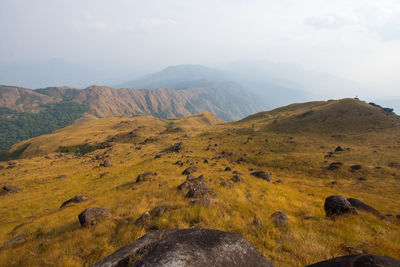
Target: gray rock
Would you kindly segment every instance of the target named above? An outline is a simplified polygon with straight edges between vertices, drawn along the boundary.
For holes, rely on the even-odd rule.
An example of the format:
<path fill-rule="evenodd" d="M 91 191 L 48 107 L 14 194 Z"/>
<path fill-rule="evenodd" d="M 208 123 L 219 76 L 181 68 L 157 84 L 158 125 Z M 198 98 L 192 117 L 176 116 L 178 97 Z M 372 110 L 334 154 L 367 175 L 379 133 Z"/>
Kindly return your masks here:
<path fill-rule="evenodd" d="M 257 172 L 253 172 L 250 174 L 258 178 L 265 180 L 269 182 L 271 181 L 271 174 L 269 172 L 263 171 L 259 171 Z"/>
<path fill-rule="evenodd" d="M 282 212 L 280 211 L 276 211 L 278 212 L 273 213 L 270 217 L 271 220 L 276 227 L 279 227 L 284 226 L 288 224 L 288 219 L 286 215 Z"/>
<path fill-rule="evenodd" d="M 233 182 L 244 182 L 244 179 L 239 175 L 237 174 L 233 176 L 232 179 Z"/>
<path fill-rule="evenodd" d="M 193 166 L 189 167 L 182 172 L 182 174 L 187 175 L 191 174 L 196 171 L 197 171 L 198 167 L 196 166 Z"/>
<path fill-rule="evenodd" d="M 26 241 L 26 237 L 24 235 L 20 235 L 20 236 L 15 237 L 4 243 L 0 246 L 0 249 L 5 249 L 14 247 L 23 243 Z"/>
<path fill-rule="evenodd" d="M 343 215 L 343 214 L 356 213 L 355 209 L 354 208 L 348 200 L 341 196 L 329 196 L 329 197 L 325 199 L 324 209 L 327 217 L 333 217 Z"/>
<path fill-rule="evenodd" d="M 14 186 L 8 185 L 4 185 L 2 188 L 3 191 L 7 193 L 17 193 L 22 191 L 22 190 Z"/>
<path fill-rule="evenodd" d="M 374 208 L 363 202 L 357 199 L 351 198 L 346 199 L 349 201 L 352 206 L 358 210 L 362 210 L 368 212 L 369 212 L 377 216 L 382 218 L 386 216 Z"/>
<path fill-rule="evenodd" d="M 113 165 L 110 160 L 105 160 L 104 162 L 100 164 L 100 167 L 112 167 Z"/>
<path fill-rule="evenodd" d="M 144 173 L 143 173 L 137 176 L 136 183 L 142 182 L 144 181 L 148 181 L 150 177 L 157 175 L 157 173 L 151 172 L 146 172 Z"/>
<path fill-rule="evenodd" d="M 139 239 L 115 252 L 92 266 L 93 267 L 112 267 L 163 266 L 191 266 L 195 267 L 212 266 L 228 266 L 232 267 L 241 266 L 249 266 L 272 267 L 273 265 L 245 239 L 238 234 L 206 229 L 185 229 L 183 230 L 160 230 L 149 233 Z"/>
<path fill-rule="evenodd" d="M 305 267 L 400 267 L 400 261 L 390 257 L 384 256 L 380 256 L 369 254 L 359 254 L 357 255 L 352 255 L 339 257 L 328 260 L 310 265 Z"/>
<path fill-rule="evenodd" d="M 86 227 L 89 226 L 94 226 L 103 220 L 110 216 L 110 212 L 108 210 L 101 208 L 88 208 L 83 211 L 83 212 L 79 214 L 78 218 L 81 225 Z"/>
<path fill-rule="evenodd" d="M 203 183 L 199 183 L 201 184 L 197 184 L 192 188 L 190 189 L 186 195 L 187 198 L 214 198 L 216 197 L 216 193 L 212 190 L 211 190 Z"/>
<path fill-rule="evenodd" d="M 84 195 L 77 195 L 72 198 L 62 203 L 62 206 L 61 204 L 60 209 L 64 207 L 69 204 L 74 203 L 80 203 L 88 200 L 90 198 Z"/>

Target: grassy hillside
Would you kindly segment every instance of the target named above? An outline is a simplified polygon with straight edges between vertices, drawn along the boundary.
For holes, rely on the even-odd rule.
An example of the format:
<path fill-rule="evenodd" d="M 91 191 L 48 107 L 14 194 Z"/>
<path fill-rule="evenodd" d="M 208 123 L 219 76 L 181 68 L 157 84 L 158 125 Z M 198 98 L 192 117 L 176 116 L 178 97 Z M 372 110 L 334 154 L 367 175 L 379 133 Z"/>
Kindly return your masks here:
<path fill-rule="evenodd" d="M 296 104 L 272 111 L 257 114 L 235 123 L 223 123 L 209 113 L 175 120 L 164 120 L 146 116 L 100 119 L 73 125 L 46 136 L 38 137 L 19 144 L 15 148 L 26 143 L 31 143 L 13 168 L 8 168 L 5 162 L 0 164 L 5 167 L 0 172 L 2 183 L 20 188 L 22 192 L 0 196 L 0 244 L 20 235 L 24 240 L 15 246 L 0 249 L 0 262 L 7 266 L 88 266 L 153 229 L 203 227 L 235 232 L 244 236 L 276 266 L 302 266 L 337 256 L 349 254 L 352 247 L 364 252 L 400 258 L 400 222 L 395 216 L 384 219 L 362 211 L 357 215 L 339 217 L 334 220 L 325 218 L 324 199 L 331 195 L 357 198 L 371 205 L 383 213 L 396 215 L 400 213 L 400 160 L 398 154 L 400 143 L 398 116 L 386 113 L 377 107 L 355 100 L 346 99 L 337 101 Z M 187 179 L 181 172 L 189 166 L 198 166 L 194 176 L 204 175 L 207 187 L 217 193 L 210 206 L 194 205 L 176 187 Z M 79 225 L 77 215 L 88 207 L 108 208 L 113 216 L 92 228 L 84 228 Z M 85 144 L 95 145 L 105 142 L 109 145 L 85 154 L 56 152 L 61 145 L 69 147 Z M 134 222 L 140 215 L 160 205 L 167 205 L 174 208 L 140 226 Z M 279 209 L 289 217 L 288 226 L 275 227 L 268 217 Z M 89 196 L 89 200 L 60 209 L 63 202 L 79 194 Z M 272 181 L 268 182 L 249 175 L 254 169 L 272 172 Z M 136 176 L 149 171 L 158 173 L 147 181 L 136 183 Z M 328 171 L 329 164 L 338 161 L 344 163 L 338 170 Z M 244 182 L 232 182 L 233 170 L 239 172 Z M 178 141 L 183 143 L 178 152 L 168 152 Z M 99 167 L 105 160 L 109 160 L 113 167 Z M 360 164 L 361 170 L 351 171 L 350 166 Z M 342 110 L 348 110 L 345 116 L 340 116 Z M 343 151 L 333 152 L 338 145 Z M 176 161 L 182 161 L 183 166 L 176 165 Z M 252 223 L 256 217 L 261 224 Z M 230 166 L 232 171 L 225 171 L 226 166 Z M 314 112 L 304 116 L 311 108 Z M 325 123 L 320 120 L 326 117 Z"/>

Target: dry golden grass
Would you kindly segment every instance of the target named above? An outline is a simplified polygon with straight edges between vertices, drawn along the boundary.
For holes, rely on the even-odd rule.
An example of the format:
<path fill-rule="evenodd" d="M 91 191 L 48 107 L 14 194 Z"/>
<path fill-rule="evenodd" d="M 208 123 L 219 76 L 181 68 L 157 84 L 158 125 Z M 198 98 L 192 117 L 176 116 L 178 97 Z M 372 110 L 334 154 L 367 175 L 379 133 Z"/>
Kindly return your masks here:
<path fill-rule="evenodd" d="M 274 116 L 289 116 L 303 112 L 291 107 L 266 114 L 262 114 L 238 123 L 222 124 L 208 115 L 176 120 L 161 120 L 148 117 L 102 119 L 68 127 L 51 134 L 28 141 L 38 148 L 26 152 L 26 158 L 17 161 L 17 168 L 0 170 L 2 184 L 10 184 L 23 189 L 20 193 L 0 196 L 0 244 L 18 235 L 26 235 L 26 242 L 13 248 L 0 250 L 0 266 L 88 266 L 153 229 L 174 228 L 189 228 L 195 223 L 201 223 L 201 227 L 235 232 L 244 236 L 276 266 L 300 266 L 346 254 L 341 247 L 342 243 L 361 249 L 365 252 L 400 258 L 400 223 L 396 219 L 384 220 L 365 212 L 333 220 L 325 218 L 323 207 L 325 197 L 336 194 L 360 199 L 384 213 L 400 214 L 400 169 L 394 163 L 399 163 L 400 136 L 395 128 L 376 131 L 345 132 L 339 137 L 313 132 L 285 133 L 272 127 Z M 189 164 L 180 167 L 173 164 L 178 160 L 192 160 L 199 168 L 195 175 L 205 174 L 207 186 L 218 194 L 210 207 L 194 206 L 175 188 L 187 178 L 181 173 Z M 83 156 L 68 154 L 56 158 L 58 146 L 102 142 L 110 136 L 117 136 L 111 148 L 97 150 Z M 87 207 L 102 207 L 111 210 L 112 217 L 93 228 L 81 228 L 77 215 Z M 177 207 L 144 226 L 135 226 L 134 221 L 144 212 L 162 204 Z M 277 210 L 283 211 L 290 219 L 287 227 L 275 228 L 268 217 Z M 252 177 L 249 169 L 270 171 L 274 181 L 282 179 L 284 183 L 274 184 Z M 91 200 L 59 209 L 62 202 L 78 194 L 90 196 Z M 155 155 L 177 142 L 183 142 L 182 153 L 167 153 L 155 160 Z M 157 176 L 151 181 L 135 183 L 137 175 L 147 171 L 157 172 Z M 241 173 L 245 183 L 231 182 L 232 172 L 223 172 L 226 165 Z M 100 161 L 91 159 L 104 153 L 115 166 L 107 168 L 99 167 Z M 325 158 L 325 154 L 339 145 L 352 150 L 334 154 L 334 158 Z M 325 170 L 331 161 L 341 161 L 345 165 L 338 171 Z M 362 164 L 362 170 L 350 173 L 349 166 L 353 164 Z M 263 226 L 259 229 L 251 224 L 255 216 L 261 220 Z M 221 186 L 221 180 L 228 181 L 230 187 Z M 66 179 L 53 179 L 62 174 L 68 175 Z M 241 157 L 246 161 L 240 164 L 234 162 Z M 366 177 L 366 181 L 358 181 L 358 177 Z M 50 158 L 35 155 L 48 154 Z M 136 135 L 128 135 L 133 129 Z M 111 172 L 101 178 L 103 172 Z M 143 142 L 150 136 L 152 141 Z M 209 164 L 202 162 L 207 157 Z M 308 215 L 316 218 L 307 220 Z"/>

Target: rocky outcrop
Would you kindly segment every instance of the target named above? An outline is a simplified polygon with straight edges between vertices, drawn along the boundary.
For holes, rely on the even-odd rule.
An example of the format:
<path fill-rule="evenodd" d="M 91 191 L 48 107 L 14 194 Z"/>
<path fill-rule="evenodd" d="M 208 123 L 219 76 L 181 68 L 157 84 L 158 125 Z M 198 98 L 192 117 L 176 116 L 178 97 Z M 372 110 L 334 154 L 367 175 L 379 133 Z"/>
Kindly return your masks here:
<path fill-rule="evenodd" d="M 161 230 L 149 233 L 139 239 L 115 252 L 92 266 L 93 267 L 122 267 L 129 266 L 133 267 L 142 266 L 227 266 L 233 267 L 238 266 L 249 266 L 272 267 L 273 265 L 243 237 L 237 234 L 215 230 L 203 229 L 186 229 L 184 230 Z"/>

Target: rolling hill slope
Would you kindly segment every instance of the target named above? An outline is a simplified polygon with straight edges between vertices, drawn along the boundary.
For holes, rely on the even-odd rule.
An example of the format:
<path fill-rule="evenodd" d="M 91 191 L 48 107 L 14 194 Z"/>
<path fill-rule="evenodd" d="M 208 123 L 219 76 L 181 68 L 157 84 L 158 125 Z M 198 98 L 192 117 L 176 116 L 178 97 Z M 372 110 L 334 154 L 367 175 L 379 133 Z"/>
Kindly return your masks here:
<path fill-rule="evenodd" d="M 0 257 L 0 261 L 8 266 L 89 266 L 153 229 L 188 228 L 209 228 L 238 233 L 243 236 L 277 267 L 302 266 L 338 256 L 351 254 L 357 251 L 400 258 L 400 225 L 396 215 L 400 213 L 400 160 L 398 154 L 400 148 L 399 117 L 380 108 L 354 99 L 344 99 L 336 101 L 322 101 L 290 105 L 276 110 L 256 114 L 238 122 L 224 123 L 209 113 L 171 120 L 158 119 L 150 116 L 139 116 L 132 118 L 104 118 L 72 125 L 45 136 L 38 137 L 16 144 L 14 148 L 30 143 L 19 160 L 0 163 L 1 185 L 10 185 L 19 188 L 19 192 L 0 195 Z M 357 213 L 331 218 L 325 216 L 324 201 L 330 195 L 341 195 L 347 198 L 356 198 L 372 206 L 384 215 L 378 216 L 374 213 L 357 209 Z M 111 215 L 93 227 L 81 227 L 77 216 L 88 207 L 106 208 Z M 192 178 L 183 174 L 184 170 L 195 166 L 193 175 L 203 181 L 205 195 L 193 198 L 181 184 Z M 276 227 L 269 216 L 279 210 L 287 215 L 287 225 Z M 60 208 L 60 204 L 77 195 L 87 196 L 85 201 Z M 253 171 L 265 171 L 271 173 L 270 182 L 252 175 Z M 161 207 L 168 207 L 161 212 L 144 220 L 142 215 Z M 87 151 L 76 149 L 87 143 L 95 149 Z M 11 246 L 7 241 L 15 238 L 19 241 Z M 210 199 L 202 202 L 192 202 L 198 198 Z M 54 152 L 61 146 L 65 147 L 63 151 Z"/>

